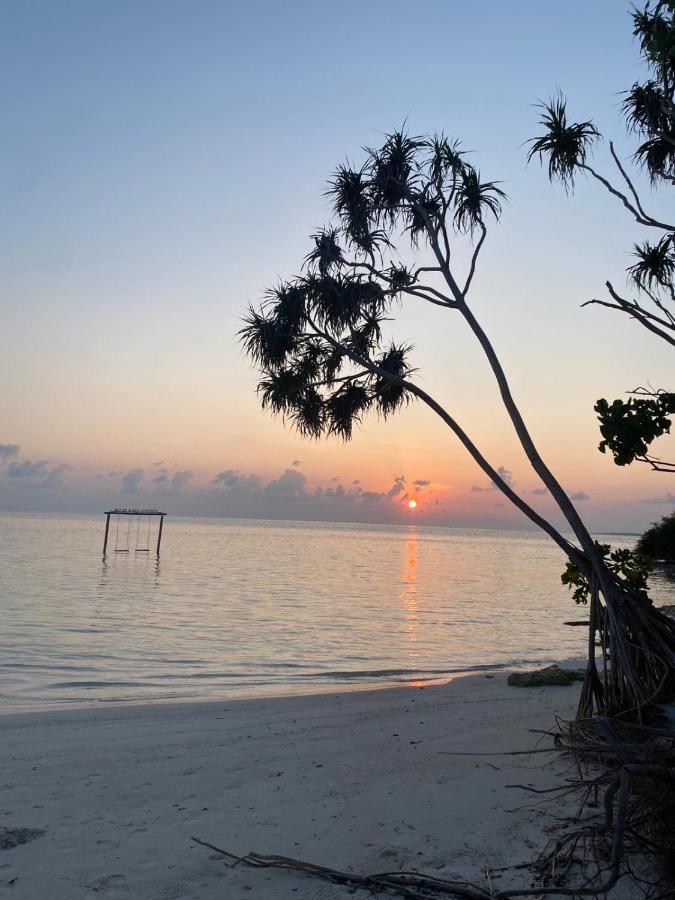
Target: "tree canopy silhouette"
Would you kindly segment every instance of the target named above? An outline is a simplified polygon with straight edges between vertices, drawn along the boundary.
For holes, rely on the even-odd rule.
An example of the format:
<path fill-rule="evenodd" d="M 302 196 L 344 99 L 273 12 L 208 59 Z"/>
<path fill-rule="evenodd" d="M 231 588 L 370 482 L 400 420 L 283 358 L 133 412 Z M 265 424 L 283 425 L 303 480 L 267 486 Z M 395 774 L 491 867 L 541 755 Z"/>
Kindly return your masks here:
<path fill-rule="evenodd" d="M 250 308 L 239 337 L 260 374 L 258 389 L 263 408 L 282 416 L 307 437 L 334 435 L 347 440 L 369 411 L 387 418 L 413 399 L 423 402 L 446 423 L 483 471 L 516 507 L 552 538 L 569 559 L 568 583 L 582 587 L 580 598 L 590 600 L 589 668 L 580 704 L 580 714 L 641 709 L 670 686 L 675 670 L 675 624 L 657 611 L 633 580 L 634 570 L 623 556 L 616 559 L 593 540 L 568 496 L 539 453 L 517 405 L 495 349 L 473 313 L 468 299 L 490 224 L 500 219 L 505 195 L 497 182 L 483 180 L 460 146 L 443 135 L 414 137 L 401 130 L 387 136 L 381 148 L 365 150 L 365 160 L 358 168 L 344 163 L 336 171 L 327 190 L 334 216 L 332 224 L 314 234 L 300 273 L 269 290 L 259 305 Z M 501 399 L 530 465 L 545 484 L 577 540 L 572 542 L 527 503 L 490 463 L 449 411 L 416 383 L 410 343 L 387 340 L 384 326 L 402 300 L 432 305 L 463 320 L 480 344 L 498 385 Z M 459 246 L 467 241 L 470 247 L 467 269 L 460 273 L 457 261 Z M 413 259 L 421 248 L 431 253 L 431 263 L 417 266 Z M 601 676 L 595 661 L 595 641 L 599 635 L 603 649 Z M 634 635 L 642 628 L 639 645 Z"/>
<path fill-rule="evenodd" d="M 565 99 L 558 96 L 541 105 L 543 134 L 531 140 L 528 159 L 538 158 L 547 165 L 549 180 L 560 182 L 567 191 L 574 191 L 575 176 L 585 174 L 593 178 L 615 197 L 640 225 L 649 230 L 649 238 L 633 245 L 632 254 L 634 261 L 627 269 L 628 283 L 632 296 L 626 296 L 607 280 L 608 298 L 587 301 L 625 314 L 675 348 L 675 226 L 662 221 L 647 213 L 627 169 L 610 140 L 609 149 L 619 179 L 620 189 L 589 162 L 595 145 L 602 136 L 592 121 L 574 122 L 569 121 Z M 628 129 L 639 141 L 633 156 L 634 164 L 647 174 L 654 188 L 667 188 L 675 184 L 675 0 L 660 0 L 652 7 L 649 3 L 641 10 L 635 9 L 632 14 L 633 27 L 647 71 L 647 78 L 637 82 L 623 95 L 622 112 Z M 651 454 L 649 448 L 655 439 L 669 432 L 675 412 L 675 392 L 636 388 L 628 400 L 598 400 L 595 406 L 603 439 L 598 446 L 602 453 L 610 451 L 616 464 L 622 466 L 636 461 L 648 464 L 656 471 L 675 472 L 675 462 L 667 462 Z"/>
<path fill-rule="evenodd" d="M 637 544 L 637 548 L 640 554 L 650 560 L 664 561 L 671 563 L 675 562 L 675 510 L 651 526 L 640 538 Z"/>

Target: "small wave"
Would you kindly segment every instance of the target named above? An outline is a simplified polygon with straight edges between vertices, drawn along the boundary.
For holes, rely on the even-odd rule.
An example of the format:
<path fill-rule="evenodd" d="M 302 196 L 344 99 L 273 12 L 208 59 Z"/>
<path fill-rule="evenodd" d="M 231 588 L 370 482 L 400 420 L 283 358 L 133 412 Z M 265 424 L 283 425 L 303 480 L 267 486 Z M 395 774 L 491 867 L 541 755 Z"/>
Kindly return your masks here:
<path fill-rule="evenodd" d="M 410 669 L 404 668 L 348 670 L 336 670 L 297 674 L 295 678 L 334 678 L 349 679 L 405 677 L 412 679 L 425 676 L 431 677 L 480 671 L 500 670 L 506 668 L 508 664 L 489 664 L 458 668 L 426 669 Z"/>
<path fill-rule="evenodd" d="M 150 686 L 147 683 L 134 681 L 69 681 L 67 682 L 56 682 L 46 685 L 46 689 L 58 689 L 73 688 L 94 689 L 114 687 L 123 687 L 146 688 Z"/>

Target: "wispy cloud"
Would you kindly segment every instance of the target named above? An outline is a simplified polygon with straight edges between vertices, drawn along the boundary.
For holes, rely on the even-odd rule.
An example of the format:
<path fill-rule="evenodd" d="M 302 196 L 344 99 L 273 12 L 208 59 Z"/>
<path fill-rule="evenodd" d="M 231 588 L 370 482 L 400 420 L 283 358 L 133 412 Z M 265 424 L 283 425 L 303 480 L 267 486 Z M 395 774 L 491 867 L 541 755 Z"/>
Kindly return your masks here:
<path fill-rule="evenodd" d="M 660 504 L 667 505 L 675 504 L 675 494 L 667 491 L 664 496 L 645 498 L 638 501 L 639 503 L 658 505 Z"/>
<path fill-rule="evenodd" d="M 580 490 L 571 494 L 570 497 L 571 500 L 579 502 L 587 501 L 591 499 L 591 495 L 586 492 L 582 490 Z"/>

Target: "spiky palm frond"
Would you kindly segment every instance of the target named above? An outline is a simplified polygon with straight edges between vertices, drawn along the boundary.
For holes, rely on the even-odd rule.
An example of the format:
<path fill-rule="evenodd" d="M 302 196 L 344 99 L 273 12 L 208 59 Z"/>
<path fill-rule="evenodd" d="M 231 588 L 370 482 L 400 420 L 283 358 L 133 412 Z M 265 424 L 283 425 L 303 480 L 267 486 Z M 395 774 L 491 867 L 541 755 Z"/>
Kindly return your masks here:
<path fill-rule="evenodd" d="M 645 142 L 638 148 L 634 155 L 636 160 L 645 167 L 653 184 L 663 179 L 669 180 L 675 177 L 675 131 L 666 135 L 656 137 Z"/>
<path fill-rule="evenodd" d="M 651 79 L 642 84 L 635 83 L 622 102 L 622 110 L 628 127 L 630 131 L 648 135 L 654 135 L 662 131 L 669 129 L 672 125 L 666 112 L 665 98 L 663 92 L 657 83 Z"/>
<path fill-rule="evenodd" d="M 344 383 L 342 387 L 331 395 L 326 402 L 327 425 L 328 433 L 340 437 L 346 441 L 351 439 L 354 425 L 361 423 L 363 414 L 368 408 L 372 402 L 372 397 L 365 384 L 358 381 Z"/>
<path fill-rule="evenodd" d="M 465 154 L 461 149 L 461 143 L 457 140 L 449 141 L 447 137 L 442 135 L 435 135 L 426 141 L 425 145 L 428 150 L 428 157 L 426 163 L 426 170 L 429 178 L 438 184 L 442 184 L 449 175 L 456 179 L 461 173 L 465 164 L 464 158 Z"/>
<path fill-rule="evenodd" d="M 360 320 L 365 316 L 379 313 L 384 307 L 387 298 L 382 288 L 378 283 L 360 275 L 339 273 L 334 276 L 309 276 L 305 281 L 312 311 L 321 326 L 339 335 L 345 329 L 351 330 L 357 327 Z"/>
<path fill-rule="evenodd" d="M 306 386 L 298 397 L 289 414 L 291 422 L 303 437 L 317 439 L 322 435 L 326 426 L 326 407 L 325 402 L 321 395 L 314 387 Z"/>
<path fill-rule="evenodd" d="M 417 248 L 420 235 L 426 234 L 428 220 L 434 228 L 442 215 L 441 202 L 437 196 L 417 197 L 412 204 L 406 209 L 405 219 L 407 223 L 403 231 L 409 235 L 412 244 Z"/>
<path fill-rule="evenodd" d="M 239 330 L 238 336 L 247 354 L 255 364 L 264 369 L 272 370 L 283 366 L 289 356 L 298 348 L 298 337 L 297 330 L 288 324 L 277 320 L 274 316 L 267 316 L 257 311 L 253 307 L 249 307 L 248 313 L 243 317 L 244 327 Z"/>
<path fill-rule="evenodd" d="M 295 355 L 293 366 L 293 371 L 306 382 L 316 381 L 322 378 L 326 361 L 327 353 L 325 346 L 317 339 L 308 339 L 304 344 L 301 351 Z"/>
<path fill-rule="evenodd" d="M 485 214 L 490 213 L 497 221 L 500 217 L 502 210 L 502 201 L 507 198 L 505 192 L 494 182 L 481 182 L 479 172 L 472 167 L 465 167 L 457 187 L 454 201 L 453 226 L 457 232 L 468 233 L 473 233 L 474 229 L 484 222 Z"/>
<path fill-rule="evenodd" d="M 656 287 L 666 287 L 672 283 L 675 272 L 675 256 L 673 252 L 672 237 L 668 235 L 660 240 L 657 244 L 651 244 L 647 241 L 641 244 L 634 244 L 634 255 L 638 261 L 627 269 L 630 278 L 638 288 L 646 288 L 650 290 Z"/>
<path fill-rule="evenodd" d="M 267 373 L 259 382 L 257 390 L 261 398 L 261 407 L 275 414 L 287 415 L 292 412 L 300 401 L 306 385 L 305 378 L 292 369 L 287 368 Z"/>
<path fill-rule="evenodd" d="M 410 401 L 410 396 L 405 386 L 393 381 L 385 375 L 378 374 L 374 377 L 373 384 L 374 403 L 380 414 L 385 418 L 394 413 Z M 411 345 L 397 345 L 393 343 L 375 361 L 379 368 L 398 379 L 407 379 L 413 372 L 408 363 L 407 358 L 412 349 Z"/>
<path fill-rule="evenodd" d="M 340 348 L 334 347 L 330 347 L 326 349 L 326 355 L 323 363 L 322 372 L 323 377 L 326 381 L 331 382 L 338 376 L 346 360 L 345 354 Z"/>
<path fill-rule="evenodd" d="M 396 293 L 400 292 L 404 288 L 410 286 L 413 282 L 413 273 L 403 264 L 397 266 L 392 265 L 386 273 L 392 291 Z"/>
<path fill-rule="evenodd" d="M 643 10 L 633 9 L 633 35 L 638 38 L 643 56 L 649 63 L 672 66 L 675 58 L 675 8 L 671 0 L 661 1 L 651 8 L 649 2 Z"/>
<path fill-rule="evenodd" d="M 287 328 L 291 331 L 299 332 L 304 328 L 306 317 L 306 293 L 303 283 L 299 280 L 292 282 L 285 282 L 267 291 L 264 296 L 263 303 L 264 309 L 277 324 Z"/>
<path fill-rule="evenodd" d="M 425 144 L 420 138 L 411 137 L 401 130 L 387 136 L 385 143 L 379 150 L 369 150 L 370 158 L 369 169 L 371 194 L 373 201 L 373 206 L 379 221 L 389 224 L 393 224 L 410 195 L 415 192 L 419 174 L 418 152 Z"/>
<path fill-rule="evenodd" d="M 566 103 L 562 97 L 557 97 L 546 103 L 539 104 L 543 111 L 539 121 L 546 129 L 545 134 L 530 141 L 531 147 L 528 153 L 528 162 L 538 155 L 541 161 L 548 158 L 548 174 L 551 181 L 559 180 L 566 188 L 573 189 L 575 172 L 586 163 L 588 152 L 594 141 L 600 137 L 600 133 L 592 122 L 569 123 L 567 117 Z"/>
<path fill-rule="evenodd" d="M 359 249 L 370 252 L 372 241 L 371 233 L 373 229 L 372 221 L 373 209 L 369 181 L 365 166 L 357 171 L 346 165 L 342 165 L 337 168 L 326 194 L 332 199 L 333 209 L 340 219 L 344 233 L 349 243 Z"/>
<path fill-rule="evenodd" d="M 381 324 L 381 320 L 377 314 L 373 313 L 365 316 L 363 323 L 357 328 L 352 330 L 349 341 L 349 347 L 357 353 L 365 357 L 370 358 L 371 353 L 380 342 L 382 337 Z"/>
<path fill-rule="evenodd" d="M 315 248 L 306 255 L 304 265 L 315 265 L 320 275 L 326 275 L 341 266 L 344 261 L 343 253 L 338 241 L 338 231 L 334 228 L 325 228 L 310 236 L 315 244 Z"/>

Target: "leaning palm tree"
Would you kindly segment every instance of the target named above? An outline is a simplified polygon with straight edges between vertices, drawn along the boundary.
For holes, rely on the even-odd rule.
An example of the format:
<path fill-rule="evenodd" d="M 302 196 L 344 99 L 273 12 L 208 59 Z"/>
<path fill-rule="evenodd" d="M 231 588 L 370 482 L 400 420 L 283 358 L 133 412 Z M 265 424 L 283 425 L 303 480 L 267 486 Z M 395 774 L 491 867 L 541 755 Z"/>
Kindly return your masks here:
<path fill-rule="evenodd" d="M 340 165 L 328 188 L 334 216 L 332 224 L 312 236 L 313 245 L 299 274 L 270 289 L 258 306 L 249 308 L 240 336 L 246 351 L 260 372 L 258 388 L 263 408 L 279 415 L 310 439 L 331 434 L 347 441 L 369 411 L 387 418 L 412 401 L 422 402 L 446 424 L 486 475 L 517 508 L 556 543 L 569 560 L 565 580 L 574 588 L 577 601 L 590 601 L 589 663 L 578 715 L 635 713 L 643 710 L 675 684 L 675 623 L 655 611 L 646 594 L 644 572 L 629 554 L 600 546 L 593 540 L 564 489 L 541 456 L 521 414 L 496 351 L 470 307 L 469 295 L 490 223 L 500 220 L 504 194 L 498 183 L 482 180 L 459 146 L 442 135 L 420 138 L 397 130 L 378 149 L 368 150 L 362 166 Z M 386 340 L 385 325 L 399 302 L 430 303 L 442 314 L 462 319 L 480 344 L 497 383 L 501 399 L 527 459 L 552 496 L 574 535 L 571 541 L 527 503 L 486 458 L 452 414 L 414 380 L 411 344 Z M 460 273 L 455 252 L 462 241 L 471 244 L 467 271 Z M 421 247 L 431 254 L 427 265 L 401 261 L 405 251 L 411 259 Z M 601 660 L 595 661 L 595 643 L 602 645 Z"/>

